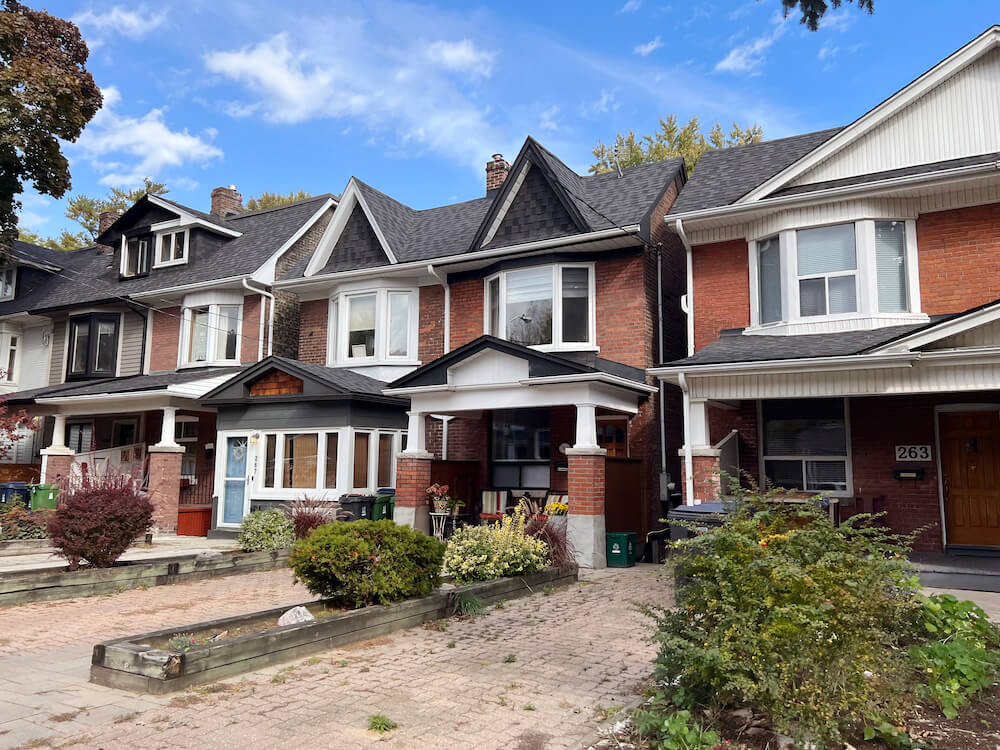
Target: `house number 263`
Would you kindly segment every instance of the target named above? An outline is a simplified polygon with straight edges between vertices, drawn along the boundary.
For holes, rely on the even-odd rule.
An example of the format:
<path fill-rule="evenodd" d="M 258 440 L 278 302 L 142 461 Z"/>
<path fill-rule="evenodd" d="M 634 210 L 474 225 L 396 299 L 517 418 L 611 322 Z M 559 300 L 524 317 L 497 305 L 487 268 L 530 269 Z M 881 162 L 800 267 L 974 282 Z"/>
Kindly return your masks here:
<path fill-rule="evenodd" d="M 927 461 L 931 460 L 931 447 L 928 445 L 895 445 L 895 459 L 898 461 Z"/>

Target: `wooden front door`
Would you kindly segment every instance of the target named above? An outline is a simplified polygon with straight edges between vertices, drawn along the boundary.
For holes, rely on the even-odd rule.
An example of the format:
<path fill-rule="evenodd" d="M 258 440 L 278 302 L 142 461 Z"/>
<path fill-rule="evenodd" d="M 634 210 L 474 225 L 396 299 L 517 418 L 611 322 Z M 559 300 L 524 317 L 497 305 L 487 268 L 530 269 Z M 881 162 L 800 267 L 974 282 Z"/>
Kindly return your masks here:
<path fill-rule="evenodd" d="M 949 545 L 1000 546 L 1000 411 L 941 413 L 940 418 L 941 465 L 947 540 Z"/>

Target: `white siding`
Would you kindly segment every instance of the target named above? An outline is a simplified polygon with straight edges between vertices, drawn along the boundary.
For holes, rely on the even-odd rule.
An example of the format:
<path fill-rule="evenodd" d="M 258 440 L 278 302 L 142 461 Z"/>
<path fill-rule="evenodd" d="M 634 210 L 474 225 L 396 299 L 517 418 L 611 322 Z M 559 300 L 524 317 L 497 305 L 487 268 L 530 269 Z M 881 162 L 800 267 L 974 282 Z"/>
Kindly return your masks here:
<path fill-rule="evenodd" d="M 54 321 L 51 343 L 50 363 L 48 373 L 48 385 L 55 385 L 64 382 L 65 371 L 64 362 L 66 342 L 67 319 Z"/>
<path fill-rule="evenodd" d="M 48 377 L 52 343 L 52 327 L 48 325 L 25 329 L 23 333 L 18 380 L 18 390 L 32 389 L 48 385 Z"/>
<path fill-rule="evenodd" d="M 142 373 L 143 355 L 143 335 L 145 320 L 132 311 L 125 311 L 122 318 L 121 341 L 120 347 L 121 357 L 119 372 L 120 376 L 135 375 Z"/>
<path fill-rule="evenodd" d="M 995 347 L 1000 346 L 1000 322 L 992 322 L 936 341 L 923 348 L 930 351 L 973 347 Z"/>

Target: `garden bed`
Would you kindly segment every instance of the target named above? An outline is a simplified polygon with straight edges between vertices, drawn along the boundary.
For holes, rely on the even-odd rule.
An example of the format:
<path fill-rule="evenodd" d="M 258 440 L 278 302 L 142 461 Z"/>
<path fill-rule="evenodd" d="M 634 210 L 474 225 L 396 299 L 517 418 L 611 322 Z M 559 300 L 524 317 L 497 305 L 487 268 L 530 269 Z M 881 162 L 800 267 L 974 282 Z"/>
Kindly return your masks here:
<path fill-rule="evenodd" d="M 278 551 L 205 553 L 121 562 L 110 568 L 83 568 L 76 570 L 45 568 L 33 570 L 0 573 L 0 606 L 113 593 L 135 588 L 166 585 L 228 575 L 260 572 L 286 567 L 289 550 Z"/>
<path fill-rule="evenodd" d="M 12 539 L 0 541 L 0 557 L 11 556 L 16 556 L 36 554 L 47 554 L 56 551 L 49 539 Z"/>
<path fill-rule="evenodd" d="M 577 580 L 577 572 L 548 569 L 529 576 L 509 578 L 438 590 L 429 596 L 384 606 L 371 606 L 327 616 L 329 609 L 323 601 L 304 604 L 318 618 L 314 621 L 258 630 L 263 623 L 274 623 L 289 607 L 263 611 L 112 640 L 96 645 L 93 652 L 90 680 L 96 684 L 139 692 L 162 694 L 296 659 L 311 653 L 368 639 L 433 620 L 447 618 L 454 613 L 456 597 L 473 594 L 485 603 L 527 596 L 545 587 L 569 584 Z M 187 651 L 163 649 L 173 637 L 190 634 L 195 642 Z M 225 631 L 246 633 L 235 637 L 222 637 L 212 642 L 197 642 Z"/>

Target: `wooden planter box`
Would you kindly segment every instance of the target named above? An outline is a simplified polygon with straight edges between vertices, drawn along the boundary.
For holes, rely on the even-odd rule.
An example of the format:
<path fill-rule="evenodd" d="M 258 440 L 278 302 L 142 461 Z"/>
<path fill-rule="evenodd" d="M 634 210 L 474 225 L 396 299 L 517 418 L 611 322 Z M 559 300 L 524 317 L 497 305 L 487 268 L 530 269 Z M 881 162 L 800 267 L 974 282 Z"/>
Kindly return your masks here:
<path fill-rule="evenodd" d="M 55 551 L 49 539 L 13 539 L 0 541 L 0 557 L 50 553 Z"/>
<path fill-rule="evenodd" d="M 286 567 L 289 550 L 258 552 L 223 552 L 219 554 L 200 554 L 123 562 L 111 568 L 87 568 L 75 571 L 57 568 L 52 568 L 0 573 L 0 606 L 113 593 L 143 586 L 150 587 L 192 581 L 212 577 L 265 571 Z"/>
<path fill-rule="evenodd" d="M 152 643 L 162 643 L 179 634 L 220 632 L 265 619 L 277 620 L 290 606 L 117 639 L 98 644 L 93 649 L 90 681 L 105 686 L 139 692 L 162 694 L 297 659 L 312 653 L 383 635 L 428 621 L 446 618 L 453 614 L 456 596 L 467 593 L 473 594 L 486 603 L 521 597 L 538 592 L 544 587 L 570 584 L 577 580 L 577 572 L 549 569 L 530 576 L 502 579 L 437 591 L 429 596 L 384 606 L 371 606 L 303 623 L 271 628 L 230 639 L 196 646 L 184 653 L 152 647 Z M 322 601 L 302 605 L 323 608 Z"/>

